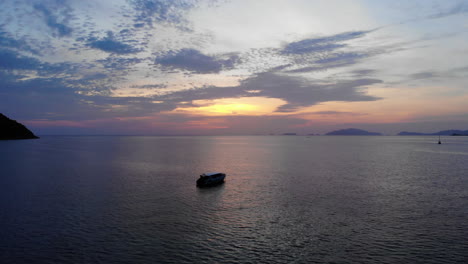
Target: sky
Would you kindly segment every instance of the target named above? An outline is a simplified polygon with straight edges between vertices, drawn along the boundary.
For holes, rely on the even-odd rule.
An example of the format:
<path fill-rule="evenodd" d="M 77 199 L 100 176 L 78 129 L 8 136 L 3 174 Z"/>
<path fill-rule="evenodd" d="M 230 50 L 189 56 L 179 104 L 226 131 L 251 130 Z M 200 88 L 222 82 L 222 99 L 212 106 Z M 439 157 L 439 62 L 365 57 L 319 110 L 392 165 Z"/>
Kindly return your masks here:
<path fill-rule="evenodd" d="M 400 131 L 431 132 L 449 129 L 468 129 L 468 0 L 385 0 L 379 1 L 361 0 L 133 0 L 1 0 L 0 5 L 0 112 L 24 124 L 38 135 L 254 135 L 291 133 L 304 134 L 322 134 L 333 130 L 353 127 L 393 135 Z"/>

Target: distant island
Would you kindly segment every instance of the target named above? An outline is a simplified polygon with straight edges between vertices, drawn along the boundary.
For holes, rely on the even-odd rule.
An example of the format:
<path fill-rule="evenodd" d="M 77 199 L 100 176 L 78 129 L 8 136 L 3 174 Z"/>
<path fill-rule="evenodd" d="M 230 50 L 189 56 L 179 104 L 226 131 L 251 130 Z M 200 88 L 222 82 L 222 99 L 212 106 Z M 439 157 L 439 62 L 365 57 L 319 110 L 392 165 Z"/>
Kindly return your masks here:
<path fill-rule="evenodd" d="M 371 132 L 364 130 L 353 128 L 349 128 L 347 129 L 343 129 L 330 132 L 325 134 L 326 135 L 342 135 L 361 136 L 379 136 L 383 134 L 376 132 Z"/>
<path fill-rule="evenodd" d="M 442 131 L 441 131 L 433 133 L 427 133 L 411 132 L 403 131 L 397 134 L 397 135 L 402 136 L 413 136 L 432 135 L 438 135 L 457 136 L 468 136 L 468 130 L 444 130 Z"/>
<path fill-rule="evenodd" d="M 39 138 L 23 125 L 14 120 L 12 120 L 0 113 L 0 140 L 5 140 L 28 139 L 35 139 Z"/>

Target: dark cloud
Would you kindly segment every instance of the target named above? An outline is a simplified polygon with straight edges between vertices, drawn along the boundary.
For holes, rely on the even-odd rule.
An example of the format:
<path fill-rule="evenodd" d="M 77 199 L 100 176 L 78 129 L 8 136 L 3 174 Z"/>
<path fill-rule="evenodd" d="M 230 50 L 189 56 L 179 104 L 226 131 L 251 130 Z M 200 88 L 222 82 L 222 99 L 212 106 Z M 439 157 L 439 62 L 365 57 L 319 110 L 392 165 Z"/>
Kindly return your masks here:
<path fill-rule="evenodd" d="M 291 67 L 286 68 L 293 68 L 283 72 L 290 73 L 301 73 L 319 71 L 325 71 L 330 69 L 355 65 L 362 62 L 362 60 L 370 57 L 385 53 L 396 51 L 400 49 L 399 44 L 382 47 L 372 48 L 360 51 L 341 51 L 329 52 L 321 54 L 317 54 L 312 57 L 306 57 L 306 59 L 302 58 L 297 59 L 295 64 L 290 64 Z M 369 72 L 366 75 L 364 70 L 362 73 L 354 72 L 350 72 L 358 76 L 364 76 L 369 74 Z M 300 66 L 305 65 L 302 67 Z"/>
<path fill-rule="evenodd" d="M 76 75 L 79 68 L 83 67 L 83 64 L 66 63 L 51 63 L 43 62 L 36 58 L 30 56 L 24 55 L 17 51 L 9 49 L 4 49 L 0 48 L 0 71 L 9 71 L 7 72 L 16 71 L 17 73 L 21 72 L 23 74 L 27 72 L 32 73 L 43 78 L 47 78 L 53 75 L 57 75 L 59 74 L 69 76 Z"/>
<path fill-rule="evenodd" d="M 142 23 L 151 26 L 155 23 L 161 23 L 182 24 L 187 22 L 184 18 L 186 11 L 192 8 L 196 5 L 197 1 L 195 0 L 170 0 L 172 1 L 164 0 L 128 0 L 128 1 L 136 12 L 136 16 L 134 18 L 136 28 L 137 27 L 142 27 Z"/>
<path fill-rule="evenodd" d="M 108 72 L 107 68 L 103 69 L 83 63 L 53 63 L 43 62 L 38 58 L 22 54 L 16 50 L 8 48 L 0 48 L 0 95 L 8 95 L 0 97 L 0 111 L 12 113 L 17 118 L 28 119 L 32 118 L 54 120 L 64 119 L 69 120 L 78 120 L 111 117 L 121 114 L 125 115 L 132 114 L 146 114 L 153 111 L 173 110 L 177 105 L 170 103 L 153 104 L 153 99 L 132 97 L 124 98 L 111 98 L 111 93 L 114 88 L 114 84 L 123 78 L 122 74 L 130 64 L 137 63 L 139 59 L 132 59 L 114 58 L 106 60 L 107 65 L 112 71 Z M 95 67 L 95 71 L 89 71 Z"/>
<path fill-rule="evenodd" d="M 145 85 L 132 85 L 131 88 L 135 88 L 150 89 L 161 89 L 168 88 L 167 84 L 149 84 Z"/>
<path fill-rule="evenodd" d="M 413 81 L 430 82 L 437 82 L 446 79 L 455 80 L 460 78 L 464 78 L 468 77 L 468 66 L 456 67 L 447 69 L 442 71 L 430 70 L 418 72 L 402 76 L 402 80 L 397 83 L 405 83 Z"/>
<path fill-rule="evenodd" d="M 141 51 L 141 49 L 139 49 L 116 39 L 116 38 L 113 33 L 114 32 L 108 31 L 106 37 L 102 38 L 90 37 L 88 40 L 87 46 L 104 51 L 109 53 L 122 54 L 128 54 L 137 53 Z"/>
<path fill-rule="evenodd" d="M 272 72 L 280 72 L 294 66 L 292 63 L 287 63 L 289 64 L 286 64 L 278 66 L 272 68 L 271 67 L 269 71 Z"/>
<path fill-rule="evenodd" d="M 303 40 L 301 41 L 288 44 L 282 51 L 283 54 L 300 54 L 318 52 L 328 51 L 333 50 L 347 46 L 345 44 L 329 43 L 315 43 L 316 41 L 315 39 L 311 39 L 309 40 Z"/>
<path fill-rule="evenodd" d="M 23 56 L 16 52 L 8 49 L 0 49 L 0 69 L 9 70 L 34 70 L 39 68 L 43 64 L 39 60 L 28 56 Z"/>
<path fill-rule="evenodd" d="M 46 79 L 41 78 L 26 80 L 6 80 L 2 78 L 2 84 L 0 87 L 0 93 L 8 93 L 8 97 L 0 96 L 0 106 L 20 119 L 25 118 L 46 118 L 52 115 L 56 116 L 77 118 L 76 114 L 85 112 L 86 104 L 80 104 L 81 96 L 70 89 L 66 88 L 61 80 L 52 78 Z M 0 71 L 0 76 L 5 74 Z"/>
<path fill-rule="evenodd" d="M 318 64 L 315 66 L 309 66 L 290 70 L 284 71 L 287 73 L 300 73 L 311 72 L 324 71 L 335 68 L 348 66 L 357 63 L 357 61 L 355 60 L 349 60 L 347 61 L 335 61 L 331 63 Z"/>
<path fill-rule="evenodd" d="M 70 8 L 62 4 L 66 1 L 54 1 L 53 6 L 49 7 L 42 3 L 34 5 L 34 8 L 42 14 L 44 19 L 47 26 L 53 30 L 54 36 L 62 37 L 72 35 L 73 29 L 67 25 L 68 21 L 71 17 L 71 12 Z"/>
<path fill-rule="evenodd" d="M 9 33 L 5 31 L 0 27 L 0 47 L 5 48 L 7 48 L 19 50 L 30 52 L 36 54 L 38 53 L 37 49 L 32 47 L 27 42 L 25 39 L 19 39 L 15 38 Z"/>
<path fill-rule="evenodd" d="M 106 69 L 113 70 L 128 70 L 130 66 L 137 64 L 143 61 L 143 59 L 137 58 L 128 58 L 112 57 L 108 57 L 108 58 L 101 60 L 97 60 L 97 62 L 101 63 Z"/>
<path fill-rule="evenodd" d="M 346 32 L 325 37 L 305 39 L 300 41 L 289 43 L 283 48 L 276 51 L 276 54 L 286 60 L 290 60 L 290 63 L 273 68 L 271 71 L 280 71 L 286 73 L 301 73 L 323 71 L 330 69 L 354 65 L 361 62 L 365 58 L 386 52 L 396 47 L 390 46 L 369 48 L 365 50 L 360 50 L 352 49 L 345 41 L 361 38 L 379 29 L 379 28 L 370 30 Z"/>
<path fill-rule="evenodd" d="M 176 105 L 171 102 L 156 104 L 152 102 L 155 99 L 136 97 L 112 97 L 108 94 L 113 88 L 107 81 L 109 76 L 101 74 L 93 74 L 74 81 L 70 81 L 62 78 L 41 78 L 22 80 L 18 79 L 22 76 L 12 77 L 10 73 L 0 71 L 0 77 L 2 81 L 0 88 L 0 94 L 8 94 L 8 96 L 0 96 L 0 112 L 8 112 L 19 119 L 37 119 L 78 121 L 83 120 L 91 120 L 101 118 L 110 118 L 118 116 L 145 115 L 154 112 L 167 111 L 175 109 Z"/>
<path fill-rule="evenodd" d="M 0 49 L 0 94 L 5 96 L 0 96 L 0 110 L 13 113 L 20 118 L 39 118 L 79 120 L 83 118 L 93 118 L 93 116 L 103 116 L 110 115 L 109 109 L 113 109 L 113 102 L 108 98 L 113 87 L 113 83 L 119 77 L 100 72 L 84 75 L 81 71 L 83 64 L 61 63 L 47 63 L 35 58 L 23 55 L 15 51 L 7 49 Z M 138 104 L 128 101 L 128 109 L 132 104 L 136 109 L 145 104 Z M 147 105 L 152 106 L 148 99 Z"/>
<path fill-rule="evenodd" d="M 424 71 L 426 72 L 421 72 L 412 74 L 410 75 L 410 79 L 428 79 L 436 77 L 438 77 L 438 74 L 436 72 L 428 71 Z"/>
<path fill-rule="evenodd" d="M 146 1 L 142 0 L 130 1 L 137 13 L 135 19 L 129 23 L 122 22 L 106 34 L 89 17 L 79 26 L 71 27 L 73 11 L 68 5 L 67 1 L 53 0 L 45 0 L 33 6 L 37 17 L 47 25 L 46 37 L 36 43 L 29 32 L 9 33 L 0 26 L 0 111 L 10 113 L 18 119 L 37 119 L 79 121 L 103 118 L 145 116 L 160 112 L 170 111 L 182 106 L 194 106 L 193 101 L 199 99 L 235 98 L 256 96 L 282 99 L 287 103 L 276 110 L 280 112 L 290 112 L 322 102 L 336 100 L 350 101 L 377 100 L 378 98 L 366 95 L 363 89 L 366 85 L 379 82 L 376 80 L 362 79 L 332 84 L 312 83 L 305 79 L 271 72 L 260 73 L 241 82 L 239 86 L 227 87 L 209 86 L 172 93 L 167 89 L 159 95 L 144 97 L 131 96 L 125 97 L 112 97 L 116 82 L 125 78 L 135 64 L 153 60 L 164 69 L 202 74 L 219 72 L 232 69 L 240 63 L 239 53 L 221 54 L 205 54 L 195 49 L 182 49 L 163 54 L 154 59 L 136 58 L 131 55 L 141 51 L 147 47 L 149 35 L 141 30 L 157 23 L 183 25 L 185 12 L 195 6 L 194 1 Z M 311 39 L 289 44 L 282 52 L 274 48 L 275 54 L 290 58 L 295 55 L 299 56 L 317 51 L 331 52 L 345 46 L 341 41 L 360 37 L 366 33 L 351 32 L 323 38 Z M 88 62 L 74 63 L 70 62 L 54 63 L 45 62 L 47 52 L 43 52 L 42 46 L 50 46 L 48 52 L 53 53 L 55 48 L 67 47 L 67 43 L 74 44 L 78 55 L 80 49 L 87 47 L 109 53 L 106 59 L 91 58 Z M 279 129 L 287 125 L 299 125 L 306 122 L 300 118 L 288 117 L 281 119 L 270 117 L 226 117 L 228 127 L 244 126 L 251 127 L 252 132 L 261 127 L 275 129 Z M 165 83 L 134 85 L 129 88 L 152 89 L 172 88 Z M 332 67 L 338 65 L 339 59 L 329 62 L 313 62 L 319 67 Z M 67 37 L 73 35 L 75 39 L 48 40 L 51 33 L 57 37 Z M 276 70 L 280 71 L 290 67 L 295 67 L 292 63 Z M 186 122 L 195 119 L 187 117 Z M 83 60 L 90 59 L 84 56 Z"/>
<path fill-rule="evenodd" d="M 210 56 L 203 54 L 197 50 L 193 49 L 183 49 L 178 51 L 172 51 L 162 56 L 157 57 L 155 61 L 156 63 L 161 65 L 166 68 L 173 69 L 178 69 L 185 70 L 196 73 L 217 73 L 224 69 L 232 69 L 239 59 L 237 54 L 228 54 L 226 59 L 221 56 Z"/>
<path fill-rule="evenodd" d="M 356 116 L 366 115 L 368 114 L 358 113 L 351 112 L 339 111 L 318 111 L 316 112 L 311 112 L 310 114 L 324 115 L 333 116 L 339 116 L 343 115 Z"/>
<path fill-rule="evenodd" d="M 2 30 L 0 32 L 0 45 L 3 47 L 16 47 L 20 45 L 22 44 L 17 40 L 11 37 L 11 34 L 8 33 Z"/>
<path fill-rule="evenodd" d="M 346 65 L 355 64 L 358 59 L 364 58 L 369 56 L 369 53 L 348 52 L 341 52 L 339 53 L 335 53 L 320 59 L 316 60 L 315 63 L 323 64 L 334 63 L 342 64 Z"/>
<path fill-rule="evenodd" d="M 281 53 L 286 54 L 302 54 L 318 52 L 330 51 L 347 46 L 345 44 L 339 43 L 345 41 L 362 37 L 371 32 L 372 31 L 359 31 L 347 32 L 334 35 L 330 36 L 315 38 L 306 39 L 299 41 L 290 43 L 285 46 L 281 51 Z"/>
<path fill-rule="evenodd" d="M 284 99 L 287 103 L 281 106 L 276 110 L 279 112 L 291 112 L 303 107 L 311 106 L 320 102 L 333 101 L 373 101 L 381 98 L 366 95 L 362 88 L 368 85 L 376 84 L 382 81 L 374 79 L 360 79 L 348 81 L 344 81 L 335 83 L 313 83 L 306 79 L 302 78 L 285 75 L 281 75 L 270 73 L 262 73 L 253 78 L 248 79 L 240 85 L 247 90 L 262 90 L 255 95 L 262 96 L 273 98 Z"/>
<path fill-rule="evenodd" d="M 362 59 L 373 55 L 371 52 L 367 53 L 345 52 L 338 53 L 333 53 L 327 54 L 318 59 L 310 61 L 311 66 L 302 67 L 294 69 L 287 70 L 283 72 L 290 73 L 300 73 L 311 72 L 324 71 L 335 68 L 344 67 L 352 65 L 359 63 Z"/>
<path fill-rule="evenodd" d="M 357 70 L 354 70 L 350 72 L 356 76 L 367 76 L 375 74 L 377 71 L 373 69 L 361 69 Z"/>
<path fill-rule="evenodd" d="M 315 83 L 303 78 L 273 73 L 269 72 L 265 72 L 242 81 L 239 86 L 229 87 L 218 87 L 212 86 L 176 92 L 166 95 L 158 97 L 159 100 L 176 103 L 195 100 L 228 98 L 251 97 L 259 97 L 276 98 L 281 99 L 287 102 L 276 110 L 278 112 L 292 112 L 304 107 L 311 106 L 322 102 L 333 101 L 373 101 L 381 99 L 366 94 L 365 87 L 374 84 L 381 83 L 381 80 L 373 79 L 360 79 L 344 81 L 333 83 Z M 250 91 L 256 91 L 254 94 Z"/>

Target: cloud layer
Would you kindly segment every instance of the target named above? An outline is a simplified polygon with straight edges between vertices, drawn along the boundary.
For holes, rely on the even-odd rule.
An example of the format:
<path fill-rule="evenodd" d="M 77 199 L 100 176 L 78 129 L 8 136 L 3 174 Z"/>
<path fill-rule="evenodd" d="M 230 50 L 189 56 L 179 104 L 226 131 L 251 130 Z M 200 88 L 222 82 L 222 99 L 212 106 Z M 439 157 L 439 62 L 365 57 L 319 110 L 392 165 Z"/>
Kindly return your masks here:
<path fill-rule="evenodd" d="M 218 73 L 224 69 L 232 69 L 236 63 L 239 59 L 237 55 L 228 55 L 228 58 L 224 59 L 221 57 L 224 55 L 216 56 L 210 56 L 203 54 L 199 51 L 194 49 L 182 49 L 178 51 L 171 51 L 163 55 L 156 58 L 155 62 L 160 65 L 166 68 L 173 69 L 177 69 L 186 70 L 195 73 Z"/>
<path fill-rule="evenodd" d="M 137 118 L 151 122 L 145 117 L 176 118 L 173 111 L 186 107 L 198 107 L 196 100 L 213 102 L 219 99 L 259 98 L 278 99 L 283 103 L 268 115 L 268 120 L 291 124 L 309 124 L 308 120 L 293 115 L 307 111 L 325 116 L 338 116 L 342 113 L 355 113 L 347 109 L 321 109 L 326 105 L 338 105 L 342 103 L 387 102 L 393 100 L 398 105 L 395 89 L 404 95 L 410 87 L 427 87 L 424 100 L 429 101 L 437 91 L 445 89 L 446 109 L 450 108 L 455 95 L 461 98 L 468 93 L 464 87 L 467 65 L 464 45 L 467 40 L 464 17 L 468 10 L 466 2 L 447 3 L 440 0 L 430 4 L 408 2 L 401 8 L 385 1 L 362 7 L 363 2 L 333 1 L 329 3 L 296 1 L 272 1 L 267 4 L 246 1 L 232 2 L 205 0 L 180 0 L 76 1 L 47 0 L 43 1 L 5 0 L 0 11 L 0 111 L 19 119 L 29 120 L 81 122 L 98 119 L 117 120 L 124 118 Z M 194 115 L 182 117 L 179 112 L 177 119 L 188 124 L 195 119 Z M 244 123 L 259 122 L 256 117 L 238 117 Z M 372 110 L 356 109 L 356 113 L 368 114 Z M 463 115 L 463 111 L 450 110 L 452 115 Z M 334 16 L 344 12 L 350 13 L 350 17 Z M 341 10 L 338 2 L 347 6 L 346 11 Z M 379 116 L 392 116 L 391 111 Z M 408 106 L 407 113 L 416 112 Z M 237 122 L 233 116 L 228 123 Z M 288 123 L 286 115 L 294 122 Z"/>

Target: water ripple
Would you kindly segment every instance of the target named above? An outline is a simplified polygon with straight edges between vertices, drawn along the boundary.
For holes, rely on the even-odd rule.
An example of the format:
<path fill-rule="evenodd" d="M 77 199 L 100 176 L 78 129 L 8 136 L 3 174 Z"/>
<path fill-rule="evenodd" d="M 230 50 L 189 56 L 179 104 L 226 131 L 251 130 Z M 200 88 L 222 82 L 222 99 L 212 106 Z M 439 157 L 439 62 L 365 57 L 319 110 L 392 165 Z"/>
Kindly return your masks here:
<path fill-rule="evenodd" d="M 424 140 L 401 138 L 357 138 L 350 141 L 339 138 L 316 137 L 307 139 L 300 137 L 189 137 L 179 138 L 135 137 L 66 137 L 59 140 L 47 138 L 27 144 L 0 146 L 3 169 L 0 179 L 0 256 L 4 263 L 466 263 L 468 259 L 468 165 L 465 160 L 464 139 L 456 139 L 462 145 L 449 142 L 441 147 Z M 204 189 L 196 188 L 194 182 L 198 174 L 207 170 L 227 171 L 228 175 L 225 185 Z M 23 157 L 20 163 L 14 157 Z"/>

